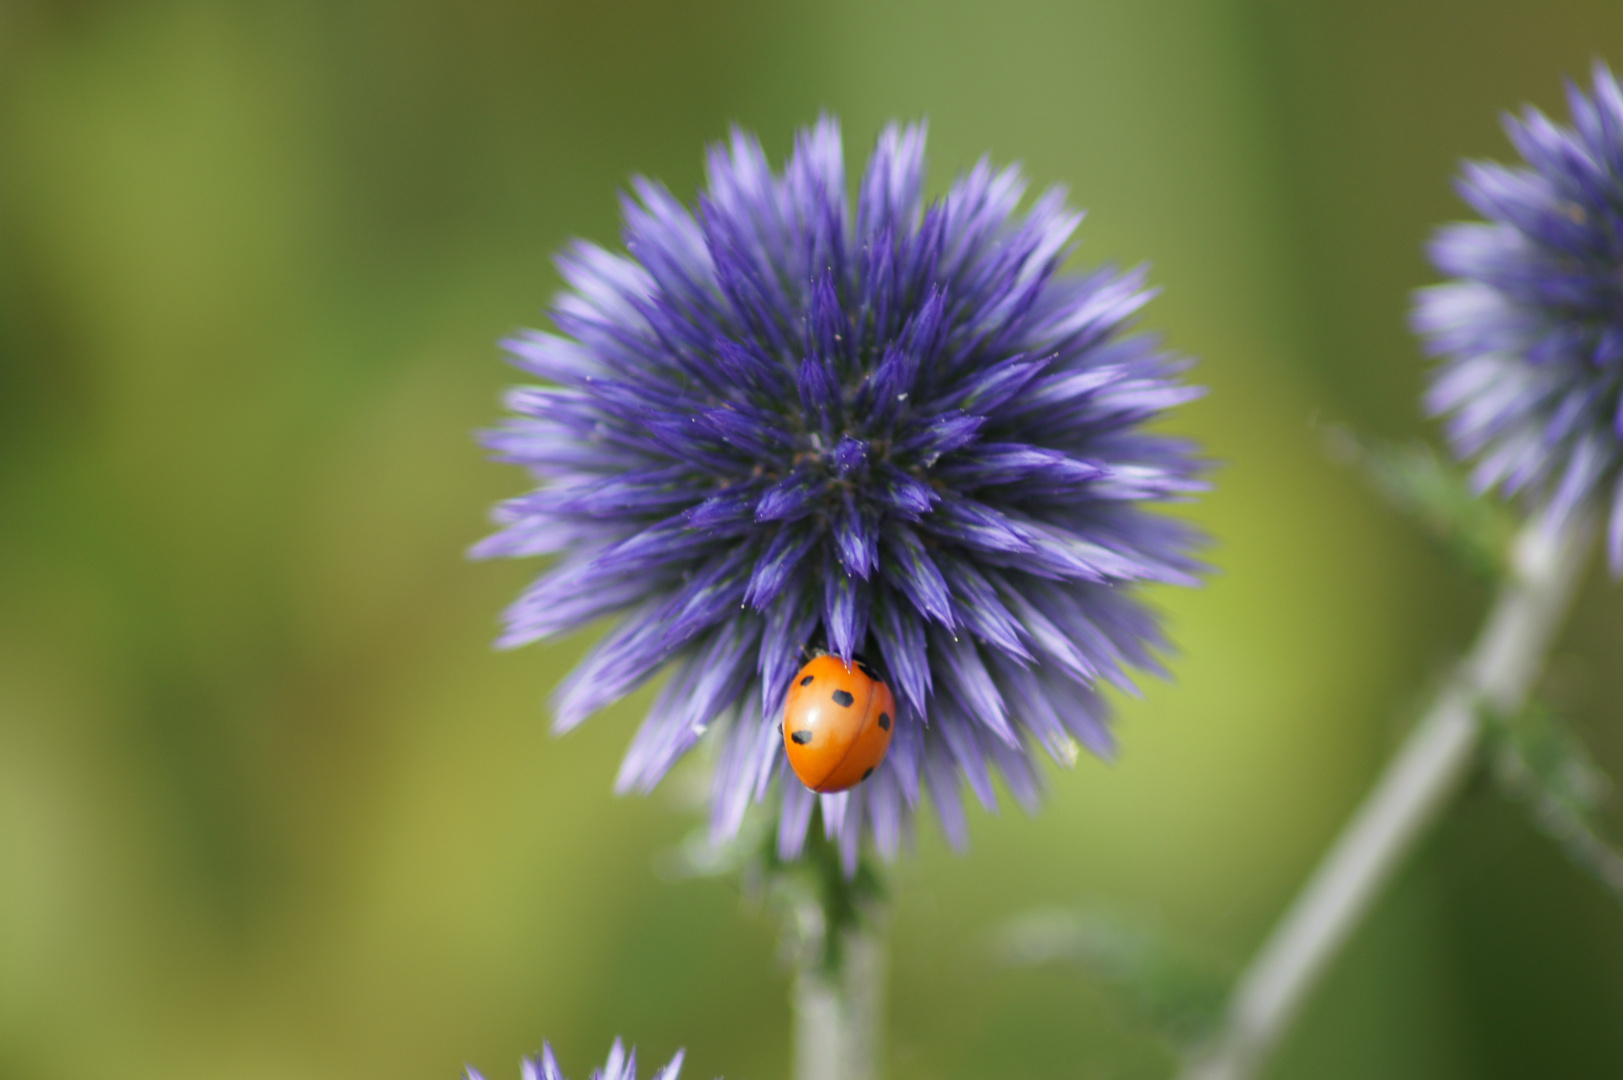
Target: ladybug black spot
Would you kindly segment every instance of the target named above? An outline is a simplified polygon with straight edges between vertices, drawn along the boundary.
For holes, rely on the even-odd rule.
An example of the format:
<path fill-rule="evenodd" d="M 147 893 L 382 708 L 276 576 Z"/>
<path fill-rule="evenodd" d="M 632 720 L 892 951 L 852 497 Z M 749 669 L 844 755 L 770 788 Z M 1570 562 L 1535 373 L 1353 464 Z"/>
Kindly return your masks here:
<path fill-rule="evenodd" d="M 854 701 L 854 697 L 850 692 L 840 689 L 835 689 L 832 694 L 832 698 L 835 703 L 843 707 L 849 707 L 853 705 Z"/>
<path fill-rule="evenodd" d="M 811 742 L 813 737 L 812 731 L 808 729 L 803 729 L 793 732 L 790 739 L 798 745 L 805 745 Z"/>
<path fill-rule="evenodd" d="M 869 767 L 864 773 L 862 777 L 862 781 L 868 779 L 872 774 L 874 770 L 873 767 Z"/>
<path fill-rule="evenodd" d="M 814 681 L 814 676 L 808 675 L 800 680 L 800 685 L 803 686 L 807 685 Z"/>
<path fill-rule="evenodd" d="M 883 730 L 889 730 L 891 726 L 891 716 L 887 713 L 881 712 L 878 718 L 878 725 Z"/>

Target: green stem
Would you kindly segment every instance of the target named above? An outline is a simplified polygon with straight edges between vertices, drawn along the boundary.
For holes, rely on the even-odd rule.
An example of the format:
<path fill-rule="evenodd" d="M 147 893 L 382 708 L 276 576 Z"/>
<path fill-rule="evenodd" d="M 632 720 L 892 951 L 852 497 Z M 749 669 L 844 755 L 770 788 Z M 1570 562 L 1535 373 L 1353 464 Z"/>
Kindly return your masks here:
<path fill-rule="evenodd" d="M 884 1023 L 885 948 L 879 932 L 873 928 L 851 928 L 840 933 L 841 963 L 832 971 L 825 965 L 804 966 L 797 973 L 793 990 L 795 1080 L 877 1080 L 881 1075 Z"/>
<path fill-rule="evenodd" d="M 800 886 L 792 890 L 789 914 L 795 923 L 796 969 L 792 992 L 794 1080 L 879 1080 L 883 1076 L 886 963 L 883 886 L 877 870 L 864 859 L 853 878 L 843 873 L 835 846 L 822 836 L 822 829 L 814 822 L 803 862 L 781 869 L 794 872 Z"/>
<path fill-rule="evenodd" d="M 1523 705 L 1544 664 L 1545 655 L 1568 610 L 1594 537 L 1593 524 L 1585 519 L 1554 537 L 1529 524 L 1516 539 L 1512 567 L 1478 641 L 1371 791 L 1239 981 L 1232 995 L 1225 1025 L 1209 1052 L 1189 1063 L 1182 1080 L 1245 1080 L 1259 1072 L 1328 966 L 1408 852 L 1446 806 L 1474 760 L 1481 739 L 1483 710 L 1513 716 Z"/>

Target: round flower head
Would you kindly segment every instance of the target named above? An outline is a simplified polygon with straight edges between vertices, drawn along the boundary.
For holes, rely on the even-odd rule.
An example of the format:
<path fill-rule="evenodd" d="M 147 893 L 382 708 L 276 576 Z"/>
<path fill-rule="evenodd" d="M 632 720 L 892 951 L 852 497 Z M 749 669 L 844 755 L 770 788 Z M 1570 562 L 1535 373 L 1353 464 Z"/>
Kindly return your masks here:
<path fill-rule="evenodd" d="M 591 1080 L 637 1080 L 636 1051 L 634 1047 L 627 1053 L 620 1040 L 616 1038 L 604 1067 L 591 1072 Z M 566 1080 L 558 1066 L 550 1045 L 544 1043 L 540 1056 L 522 1059 L 522 1080 Z M 678 1080 L 684 1054 L 679 1050 L 671 1061 L 653 1076 L 651 1080 Z M 484 1080 L 483 1074 L 469 1065 L 466 1070 L 466 1080 Z"/>
<path fill-rule="evenodd" d="M 1567 83 L 1573 127 L 1561 127 L 1533 108 L 1504 124 L 1525 165 L 1467 162 L 1457 183 L 1459 193 L 1490 221 L 1456 224 L 1440 229 L 1429 248 L 1435 266 L 1458 280 L 1419 291 L 1414 322 L 1430 353 L 1444 358 L 1435 370 L 1426 402 L 1430 412 L 1446 416 L 1447 437 L 1459 457 L 1477 459 L 1473 478 L 1478 487 L 1521 495 L 1556 528 L 1582 507 L 1598 504 L 1610 510 L 1609 549 L 1613 570 L 1623 569 L 1623 229 L 1623 94 L 1606 66 L 1596 63 L 1593 94 Z"/>
<path fill-rule="evenodd" d="M 556 693 L 556 728 L 567 730 L 668 667 L 671 673 L 623 761 L 618 788 L 649 790 L 706 731 L 721 739 L 713 784 L 713 831 L 731 836 L 750 802 L 780 789 L 779 852 L 798 856 L 816 799 L 850 869 L 865 833 L 891 858 L 926 790 L 952 842 L 965 842 L 960 782 L 992 808 L 994 771 L 1026 805 L 1038 796 L 1037 747 L 1069 761 L 1076 739 L 1101 754 L 1110 750 L 1099 680 L 1125 685 L 1127 665 L 1156 669 L 1157 623 L 1123 586 L 1142 581 L 1191 583 L 1191 530 L 1142 508 L 1201 487 L 1190 447 L 1141 426 L 1199 392 L 1177 380 L 1184 363 L 1124 329 L 1148 298 L 1141 271 L 1059 275 L 1079 218 L 1053 190 L 1020 215 L 1021 175 L 982 163 L 926 204 L 923 127 L 890 128 L 881 135 L 850 212 L 838 125 L 827 117 L 800 135 L 784 173 L 774 174 L 755 140 L 740 132 L 708 154 L 708 184 L 692 213 L 658 184 L 638 178 L 624 207 L 626 256 L 578 242 L 558 261 L 568 285 L 552 312 L 561 335 L 530 331 L 505 344 L 517 365 L 555 385 L 519 388 L 507 400 L 516 417 L 485 438 L 499 459 L 527 466 L 543 486 L 497 511 L 506 528 L 474 549 L 481 556 L 559 555 L 555 564 L 507 611 L 505 646 L 535 641 L 612 614 L 618 620 Z M 787 772 L 777 725 L 791 678 L 816 647 L 849 661 L 861 653 L 894 690 L 898 709 L 890 752 L 869 781 L 841 794 L 815 796 Z"/>

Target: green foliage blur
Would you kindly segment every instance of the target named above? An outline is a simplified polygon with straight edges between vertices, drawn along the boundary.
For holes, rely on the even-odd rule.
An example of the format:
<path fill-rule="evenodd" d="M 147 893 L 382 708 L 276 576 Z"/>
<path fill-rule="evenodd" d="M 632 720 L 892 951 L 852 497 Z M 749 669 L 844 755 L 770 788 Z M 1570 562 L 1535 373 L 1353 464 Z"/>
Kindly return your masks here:
<path fill-rule="evenodd" d="M 1185 511 L 1218 537 L 1208 587 L 1158 594 L 1179 647 L 1174 679 L 1121 702 L 1120 760 L 1055 771 L 1043 814 L 974 815 L 972 853 L 952 855 L 931 824 L 895 876 L 890 1071 L 894 1080 L 1165 1077 L 1172 1052 L 1075 966 L 1009 967 L 996 960 L 995 928 L 1034 909 L 1131 910 L 1238 969 L 1375 774 L 1432 676 L 1468 643 L 1487 593 L 1320 445 L 1326 422 L 1399 442 L 1430 435 L 1416 404 L 1423 366 L 1404 325 L 1410 289 L 1434 279 L 1420 248 L 1433 223 L 1465 216 L 1448 183 L 1461 156 L 1510 156 L 1495 117 L 1528 100 L 1564 116 L 1559 79 L 1603 56 L 1623 65 L 1623 10 L 1610 0 L 1101 0 L 523 3 L 516 0 L 150 0 L 12 0 L 0 6 L 0 1078 L 451 1080 L 466 1060 L 501 1078 L 546 1036 L 579 1078 L 621 1032 L 653 1063 L 687 1046 L 687 1077 L 773 1080 L 788 1071 L 787 986 L 770 925 L 724 879 L 674 880 L 655 871 L 694 822 L 690 771 L 646 799 L 611 797 L 612 770 L 647 699 L 625 703 L 564 740 L 548 735 L 545 696 L 584 642 L 495 654 L 496 613 L 537 567 L 465 561 L 491 503 L 524 487 L 520 473 L 484 462 L 469 433 L 498 416 L 499 336 L 540 316 L 558 281 L 549 256 L 572 235 L 615 241 L 618 191 L 638 171 L 692 196 L 704 146 L 739 121 L 781 159 L 796 126 L 834 110 L 856 161 L 888 118 L 929 117 L 935 189 L 989 151 L 1090 208 L 1079 262 L 1153 260 L 1163 294 L 1147 313 L 1214 392 L 1170 422 L 1223 460 L 1216 493 Z M 1269 1075 L 1277 1078 L 1623 1076 L 1623 910 L 1485 782 L 1453 810 L 1340 961 Z M 1613 776 L 1623 773 L 1623 595 L 1597 571 L 1542 690 Z"/>

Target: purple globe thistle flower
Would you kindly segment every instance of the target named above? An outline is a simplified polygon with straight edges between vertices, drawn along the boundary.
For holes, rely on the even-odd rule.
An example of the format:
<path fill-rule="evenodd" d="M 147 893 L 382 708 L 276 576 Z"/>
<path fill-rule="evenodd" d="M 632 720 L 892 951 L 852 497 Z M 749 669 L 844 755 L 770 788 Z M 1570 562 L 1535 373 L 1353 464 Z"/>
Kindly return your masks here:
<path fill-rule="evenodd" d="M 1467 162 L 1456 185 L 1463 199 L 1490 220 L 1445 226 L 1434 237 L 1428 252 L 1438 269 L 1458 279 L 1418 291 L 1413 321 L 1430 354 L 1444 358 L 1434 370 L 1426 402 L 1429 412 L 1446 417 L 1446 435 L 1457 456 L 1476 460 L 1472 478 L 1480 491 L 1494 488 L 1522 497 L 1556 529 L 1583 507 L 1609 509 L 1608 550 L 1613 571 L 1623 570 L 1623 186 L 1623 93 L 1606 65 L 1596 63 L 1592 95 L 1567 82 L 1573 127 L 1560 126 L 1529 106 L 1520 118 L 1505 116 L 1505 128 L 1526 165 Z"/>
<path fill-rule="evenodd" d="M 612 1046 L 608 1059 L 603 1068 L 592 1071 L 590 1080 L 637 1080 L 637 1064 L 635 1047 L 627 1052 L 618 1037 Z M 566 1080 L 559 1068 L 550 1045 L 544 1042 L 541 1056 L 522 1059 L 522 1080 Z M 668 1064 L 653 1076 L 651 1080 L 678 1080 L 684 1052 L 679 1050 Z M 484 1080 L 483 1074 L 469 1065 L 466 1070 L 466 1080 Z"/>
<path fill-rule="evenodd" d="M 1018 214 L 1024 184 L 1017 169 L 980 164 L 927 204 L 923 126 L 891 127 L 881 135 L 850 211 L 838 124 L 826 117 L 800 134 L 785 171 L 775 175 L 756 140 L 740 131 L 708 153 L 708 184 L 693 213 L 658 184 L 638 177 L 624 203 L 626 256 L 578 241 L 558 261 L 568 285 L 551 314 L 561 333 L 527 332 L 504 344 L 517 366 L 554 384 L 511 391 L 512 419 L 484 438 L 498 459 L 526 466 L 543 486 L 498 508 L 503 530 L 474 548 L 478 556 L 558 555 L 556 563 L 507 611 L 502 646 L 526 644 L 613 614 L 619 619 L 555 693 L 556 730 L 566 731 L 668 667 L 674 669 L 624 758 L 617 789 L 651 789 L 708 728 L 722 740 L 713 783 L 713 834 L 735 834 L 748 805 L 782 789 L 778 844 L 785 859 L 800 854 L 815 801 L 849 871 L 865 834 L 891 859 L 925 790 L 953 844 L 966 842 L 960 782 L 992 809 L 994 770 L 1026 806 L 1038 798 L 1037 747 L 1070 761 L 1076 740 L 1102 755 L 1111 749 L 1100 680 L 1128 687 L 1127 667 L 1157 670 L 1158 624 L 1125 586 L 1138 582 L 1193 583 L 1193 530 L 1143 508 L 1203 488 L 1192 448 L 1143 425 L 1201 392 L 1178 381 L 1186 362 L 1164 353 L 1152 337 L 1124 333 L 1149 295 L 1142 270 L 1059 275 L 1079 219 L 1055 189 Z M 895 690 L 899 709 L 889 755 L 867 783 L 836 795 L 815 796 L 788 773 L 777 726 L 791 677 L 815 645 L 846 659 L 863 653 Z"/>

